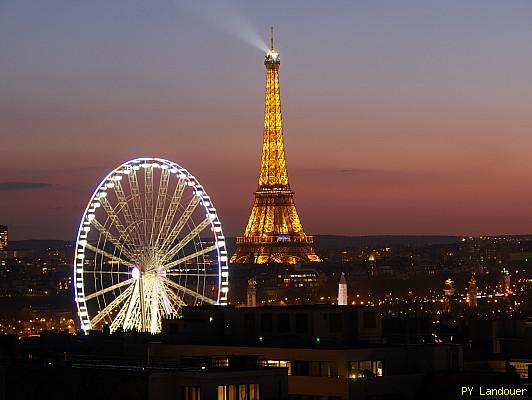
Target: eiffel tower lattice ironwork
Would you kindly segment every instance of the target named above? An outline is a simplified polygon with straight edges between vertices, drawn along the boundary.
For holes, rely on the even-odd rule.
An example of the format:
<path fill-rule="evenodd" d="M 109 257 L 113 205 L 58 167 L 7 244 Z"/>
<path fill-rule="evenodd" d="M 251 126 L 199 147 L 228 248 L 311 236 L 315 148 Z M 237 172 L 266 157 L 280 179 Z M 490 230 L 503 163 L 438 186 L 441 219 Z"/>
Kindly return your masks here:
<path fill-rule="evenodd" d="M 280 96 L 279 77 L 280 57 L 273 46 L 273 27 L 270 36 L 270 48 L 265 57 L 266 77 L 266 83 L 262 156 L 258 186 L 258 190 L 254 194 L 255 198 L 251 213 L 244 235 L 236 238 L 236 250 L 230 260 L 231 263 L 253 263 L 257 264 L 272 263 L 285 263 L 289 264 L 315 262 L 321 261 L 312 248 L 313 237 L 305 234 L 294 203 L 294 193 L 290 188 L 285 158 Z"/>

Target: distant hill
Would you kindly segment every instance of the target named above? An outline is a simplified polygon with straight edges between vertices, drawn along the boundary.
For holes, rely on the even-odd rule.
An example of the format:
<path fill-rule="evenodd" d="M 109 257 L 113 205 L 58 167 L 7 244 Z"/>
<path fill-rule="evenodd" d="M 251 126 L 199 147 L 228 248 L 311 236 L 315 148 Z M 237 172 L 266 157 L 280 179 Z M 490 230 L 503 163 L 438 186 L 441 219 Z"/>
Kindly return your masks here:
<path fill-rule="evenodd" d="M 314 245 L 317 250 L 325 249 L 367 246 L 417 245 L 440 244 L 449 244 L 458 243 L 462 237 L 452 236 L 436 236 L 408 235 L 386 235 L 364 236 L 319 235 L 314 235 Z M 33 250 L 37 252 L 44 252 L 49 248 L 62 248 L 71 245 L 75 242 L 62 240 L 23 240 L 21 241 L 10 241 L 9 246 L 12 249 L 25 250 Z M 226 240 L 226 247 L 231 255 L 235 247 L 235 237 L 228 237 Z"/>
<path fill-rule="evenodd" d="M 421 235 L 385 235 L 363 236 L 320 235 L 314 235 L 314 247 L 318 250 L 337 248 L 357 247 L 366 246 L 382 246 L 405 245 L 410 245 L 414 246 L 436 244 L 451 244 L 460 242 L 462 237 L 455 236 Z M 233 254 L 235 247 L 235 237 L 226 238 L 226 243 L 229 254 Z"/>
<path fill-rule="evenodd" d="M 458 243 L 462 238 L 457 236 L 419 235 L 385 235 L 363 236 L 348 236 L 326 235 L 314 235 L 314 241 L 316 249 L 339 248 L 349 247 L 372 246 L 412 245 L 449 244 Z"/>
<path fill-rule="evenodd" d="M 61 240 L 23 240 L 19 241 L 9 241 L 9 248 L 19 250 L 45 250 L 49 248 L 62 248 L 69 245 L 73 245 L 75 243 L 71 241 Z"/>

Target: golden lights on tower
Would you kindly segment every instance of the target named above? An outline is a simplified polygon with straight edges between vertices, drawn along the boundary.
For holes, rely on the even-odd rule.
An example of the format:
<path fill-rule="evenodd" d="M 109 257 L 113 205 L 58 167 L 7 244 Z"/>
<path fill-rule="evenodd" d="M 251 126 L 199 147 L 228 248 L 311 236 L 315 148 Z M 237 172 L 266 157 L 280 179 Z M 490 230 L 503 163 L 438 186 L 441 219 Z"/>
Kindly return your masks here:
<path fill-rule="evenodd" d="M 263 137 L 261 164 L 257 190 L 254 194 L 255 198 L 250 217 L 243 236 L 237 237 L 237 248 L 230 261 L 234 263 L 254 263 L 261 264 L 270 262 L 294 264 L 300 262 L 314 262 L 320 260 L 312 248 L 313 237 L 305 235 L 293 198 L 294 193 L 290 188 L 285 157 L 281 107 L 279 77 L 280 57 L 274 46 L 273 27 L 270 33 L 270 47 L 265 56 L 266 78 Z"/>
<path fill-rule="evenodd" d="M 478 303 L 477 299 L 478 297 L 478 292 L 477 281 L 474 274 L 469 278 L 468 285 L 466 296 L 466 303 L 471 307 L 477 307 Z"/>

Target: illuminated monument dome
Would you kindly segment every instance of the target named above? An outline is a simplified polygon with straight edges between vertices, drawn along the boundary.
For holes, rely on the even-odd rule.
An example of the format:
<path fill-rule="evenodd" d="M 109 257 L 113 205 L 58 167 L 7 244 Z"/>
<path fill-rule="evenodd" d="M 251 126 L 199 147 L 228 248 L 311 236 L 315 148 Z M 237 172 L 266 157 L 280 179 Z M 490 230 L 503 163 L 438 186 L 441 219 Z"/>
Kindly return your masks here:
<path fill-rule="evenodd" d="M 312 248 L 313 237 L 305 234 L 295 206 L 293 197 L 294 193 L 290 188 L 287 171 L 284 149 L 280 96 L 279 77 L 280 57 L 273 46 L 273 28 L 270 38 L 270 48 L 265 57 L 266 79 L 264 122 L 262 153 L 258 190 L 254 193 L 255 198 L 251 213 L 244 235 L 236 238 L 237 248 L 230 262 L 235 263 L 249 263 L 262 264 L 271 262 L 294 264 L 300 262 L 306 263 L 321 261 Z"/>

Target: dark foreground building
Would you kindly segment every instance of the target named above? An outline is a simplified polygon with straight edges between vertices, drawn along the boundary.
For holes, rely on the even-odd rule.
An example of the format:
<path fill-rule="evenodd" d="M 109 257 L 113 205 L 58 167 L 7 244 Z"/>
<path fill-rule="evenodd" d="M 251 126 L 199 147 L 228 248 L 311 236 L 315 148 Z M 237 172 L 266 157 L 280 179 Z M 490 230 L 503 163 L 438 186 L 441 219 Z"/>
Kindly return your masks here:
<path fill-rule="evenodd" d="M 373 307 L 309 305 L 303 306 L 242 308 L 211 306 L 185 308 L 181 318 L 164 321 L 162 334 L 156 335 L 122 332 L 111 334 L 99 332 L 75 336 L 60 332 L 45 332 L 39 337 L 20 339 L 14 336 L 0 336 L 0 399 L 123 399 L 250 400 L 273 399 L 308 400 L 406 400 L 460 398 L 461 386 L 521 387 L 527 382 L 505 368 L 496 373 L 484 368 L 464 370 L 463 345 L 425 342 L 431 327 L 419 321 L 390 324 L 388 333 L 384 332 L 380 308 Z"/>
<path fill-rule="evenodd" d="M 114 359 L 41 360 L 17 360 L 3 365 L 1 369 L 0 399 L 17 399 L 92 400 L 96 399 L 129 400 L 219 400 L 240 399 L 251 400 L 287 398 L 287 382 L 285 369 L 268 367 L 258 364 L 256 357 L 196 357 L 183 360 L 179 363 L 166 362 L 157 366 L 145 364 L 141 362 L 126 362 L 122 359 Z"/>
<path fill-rule="evenodd" d="M 149 342 L 160 339 L 148 334 L 126 333 L 112 335 L 96 332 L 86 335 L 73 336 L 66 333 L 47 331 L 40 336 L 20 340 L 14 336 L 0 336 L 0 400 L 41 400 L 45 399 L 62 400 L 122 400 L 262 400 L 287 399 L 287 369 L 270 367 L 257 356 L 174 356 L 170 358 L 158 359 L 151 356 Z"/>
<path fill-rule="evenodd" d="M 302 306 L 242 308 L 199 307 L 186 309 L 181 319 L 166 321 L 164 325 L 165 342 L 149 344 L 150 354 L 159 359 L 166 358 L 171 359 L 179 354 L 191 356 L 224 354 L 247 355 L 261 354 L 266 365 L 288 368 L 288 398 L 305 400 L 376 399 L 415 399 L 427 390 L 427 381 L 442 374 L 461 374 L 463 364 L 461 346 L 425 344 L 416 345 L 388 344 L 383 337 L 380 310 L 376 307 L 311 305 Z"/>

